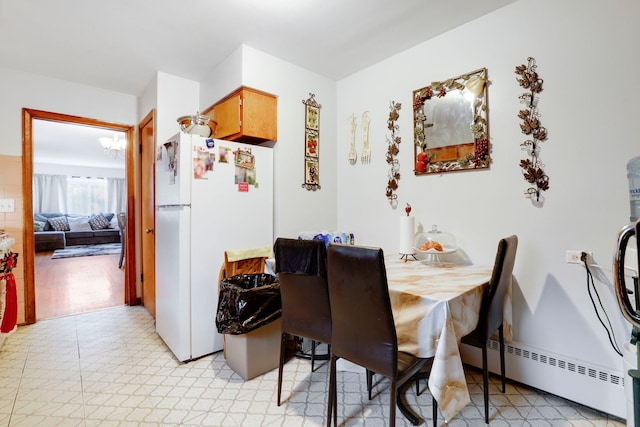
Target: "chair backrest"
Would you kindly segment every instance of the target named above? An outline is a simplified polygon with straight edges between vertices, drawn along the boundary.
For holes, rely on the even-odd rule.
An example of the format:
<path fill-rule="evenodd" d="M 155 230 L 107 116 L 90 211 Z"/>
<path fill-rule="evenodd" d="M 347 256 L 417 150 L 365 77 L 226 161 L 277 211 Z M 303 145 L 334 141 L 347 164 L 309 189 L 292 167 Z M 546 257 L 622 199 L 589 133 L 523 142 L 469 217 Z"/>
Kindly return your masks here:
<path fill-rule="evenodd" d="M 324 242 L 317 240 L 301 240 L 282 238 L 278 238 L 274 244 L 275 264 L 275 269 L 280 285 L 280 295 L 282 303 L 282 331 L 294 335 L 305 337 L 326 343 L 331 343 L 331 316 L 327 283 L 326 270 L 327 257 Z"/>
<path fill-rule="evenodd" d="M 397 375 L 397 338 L 389 294 L 383 252 L 381 248 L 370 248 L 355 246 L 330 244 L 327 252 L 329 293 L 333 328 L 332 333 L 332 352 L 336 355 L 385 376 L 392 378 Z"/>
<path fill-rule="evenodd" d="M 120 231 L 124 231 L 126 224 L 126 214 L 123 212 L 117 214 L 117 220 Z"/>
<path fill-rule="evenodd" d="M 505 295 L 512 281 L 512 277 L 518 242 L 517 236 L 513 235 L 499 241 L 498 247 L 493 270 L 489 285 L 483 296 L 478 326 L 482 331 L 483 339 L 488 339 L 502 323 L 503 319 L 503 308 Z"/>
<path fill-rule="evenodd" d="M 255 274 L 264 273 L 265 269 L 265 264 L 268 256 L 265 250 L 270 250 L 268 246 L 266 247 L 260 247 L 229 251 L 224 251 L 224 260 L 219 273 L 219 282 L 226 278 L 241 274 Z M 233 256 L 228 256 L 231 251 Z M 242 255 L 246 253 L 246 257 Z"/>

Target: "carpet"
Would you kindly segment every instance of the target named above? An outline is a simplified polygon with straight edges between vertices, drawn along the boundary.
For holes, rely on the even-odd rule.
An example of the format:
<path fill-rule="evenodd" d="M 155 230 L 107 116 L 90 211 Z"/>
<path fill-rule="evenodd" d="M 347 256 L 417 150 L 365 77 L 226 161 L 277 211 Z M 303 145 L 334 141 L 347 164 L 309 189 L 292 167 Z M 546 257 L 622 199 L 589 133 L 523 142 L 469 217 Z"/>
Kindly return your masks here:
<path fill-rule="evenodd" d="M 121 248 L 121 243 L 107 243 L 109 244 L 86 245 L 82 245 L 70 246 L 63 249 L 59 249 L 55 250 L 52 256 L 52 259 L 89 256 L 103 255 L 120 254 Z"/>

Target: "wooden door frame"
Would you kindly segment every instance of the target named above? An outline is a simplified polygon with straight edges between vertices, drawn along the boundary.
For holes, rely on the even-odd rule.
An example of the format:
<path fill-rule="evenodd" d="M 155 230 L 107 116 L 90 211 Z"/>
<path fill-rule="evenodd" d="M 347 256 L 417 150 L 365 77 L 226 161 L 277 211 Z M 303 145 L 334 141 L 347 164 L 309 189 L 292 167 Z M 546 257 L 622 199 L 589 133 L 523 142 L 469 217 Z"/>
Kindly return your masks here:
<path fill-rule="evenodd" d="M 139 187 L 137 192 L 142 198 L 142 190 L 141 186 L 146 184 L 142 180 L 142 168 L 150 166 L 148 165 L 143 165 L 143 156 L 141 155 L 142 151 L 143 137 L 141 129 L 146 126 L 151 122 L 154 142 L 153 150 L 155 151 L 156 136 L 157 132 L 156 125 L 156 109 L 151 109 L 143 119 L 138 123 L 138 133 L 137 140 L 139 159 L 138 157 L 136 179 L 139 184 Z M 143 220 L 143 208 L 142 204 L 139 208 L 138 216 L 137 220 L 140 225 L 139 233 L 136 237 L 140 243 L 142 252 L 143 238 L 142 234 L 145 232 L 142 226 Z M 141 278 L 140 293 L 140 298 L 138 298 L 138 304 L 144 304 L 144 284 Z M 143 263 L 145 257 L 141 255 L 140 262 Z M 144 268 L 141 264 L 141 276 L 144 272 Z M 155 228 L 155 210 L 154 212 L 154 230 Z M 152 165 L 155 171 L 155 163 Z M 155 191 L 155 185 L 151 190 Z M 155 192 L 154 194 L 154 205 L 155 203 Z M 155 173 L 154 175 L 154 183 L 155 181 Z"/>
<path fill-rule="evenodd" d="M 32 186 L 33 172 L 33 140 L 32 123 L 34 119 L 91 126 L 125 133 L 127 141 L 134 141 L 134 126 L 63 114 L 31 109 L 22 108 L 22 155 L 23 159 L 22 178 L 23 196 L 24 252 L 22 256 L 24 264 L 24 282 L 25 320 L 26 324 L 36 323 L 35 276 L 34 268 L 35 254 L 35 246 L 33 212 L 33 190 Z M 135 229 L 135 221 L 128 220 L 126 225 L 125 254 L 125 264 L 124 303 L 128 305 L 136 305 L 135 268 L 136 264 L 135 253 L 136 242 Z M 127 218 L 135 218 L 134 153 L 135 144 L 129 143 L 126 148 L 125 162 L 127 189 Z"/>

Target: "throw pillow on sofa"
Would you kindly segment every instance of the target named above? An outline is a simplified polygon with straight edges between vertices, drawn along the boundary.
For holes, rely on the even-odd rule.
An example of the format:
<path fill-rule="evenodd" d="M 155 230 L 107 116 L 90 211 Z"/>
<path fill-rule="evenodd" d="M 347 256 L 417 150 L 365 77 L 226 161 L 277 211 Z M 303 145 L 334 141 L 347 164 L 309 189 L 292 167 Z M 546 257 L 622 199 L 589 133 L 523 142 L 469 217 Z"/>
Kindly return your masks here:
<path fill-rule="evenodd" d="M 34 213 L 34 221 L 39 221 L 44 222 L 44 227 L 43 231 L 54 231 L 49 222 L 48 221 L 49 218 L 54 218 L 63 216 L 67 216 L 65 214 L 61 213 L 48 213 L 44 214 L 40 213 Z"/>
<path fill-rule="evenodd" d="M 70 229 L 70 231 L 91 231 L 92 229 L 89 223 L 89 217 L 68 217 L 68 221 Z"/>
<path fill-rule="evenodd" d="M 105 229 L 110 227 L 110 223 L 108 219 L 102 214 L 97 214 L 92 216 L 91 216 L 88 221 L 89 224 L 92 230 L 100 230 Z"/>
<path fill-rule="evenodd" d="M 36 232 L 40 232 L 44 231 L 44 229 L 46 222 L 44 221 L 36 221 L 38 220 L 34 221 L 34 231 Z"/>
<path fill-rule="evenodd" d="M 66 217 L 64 216 L 60 216 L 62 217 L 49 218 L 47 222 L 48 222 L 52 229 L 56 231 L 70 231 L 69 224 Z"/>

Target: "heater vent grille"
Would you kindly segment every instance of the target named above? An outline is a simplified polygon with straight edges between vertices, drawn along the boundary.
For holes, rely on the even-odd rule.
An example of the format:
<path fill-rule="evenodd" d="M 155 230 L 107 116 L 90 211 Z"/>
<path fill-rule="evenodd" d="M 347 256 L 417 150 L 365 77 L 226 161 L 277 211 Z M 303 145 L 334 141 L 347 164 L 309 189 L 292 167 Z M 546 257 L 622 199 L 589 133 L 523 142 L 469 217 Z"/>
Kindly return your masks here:
<path fill-rule="evenodd" d="M 520 346 L 507 344 L 505 347 L 505 352 L 520 357 L 528 359 L 560 369 L 589 377 L 599 381 L 610 383 L 619 386 L 624 386 L 624 377 L 619 376 L 619 373 L 608 372 L 592 366 L 588 366 L 581 362 L 569 360 L 555 355 L 545 354 L 542 352 L 527 349 Z M 494 350 L 499 351 L 499 342 L 490 339 L 489 344 L 489 348 Z"/>

